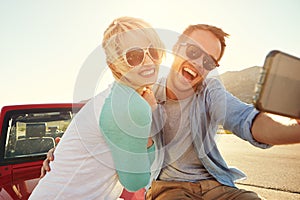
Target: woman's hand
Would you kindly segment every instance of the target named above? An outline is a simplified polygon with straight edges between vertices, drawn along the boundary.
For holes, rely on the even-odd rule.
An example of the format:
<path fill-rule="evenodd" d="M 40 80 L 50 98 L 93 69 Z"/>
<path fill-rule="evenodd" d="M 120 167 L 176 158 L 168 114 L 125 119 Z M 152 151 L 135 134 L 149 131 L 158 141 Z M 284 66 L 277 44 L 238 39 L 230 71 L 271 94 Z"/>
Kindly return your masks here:
<path fill-rule="evenodd" d="M 149 104 L 151 107 L 152 111 L 154 111 L 157 107 L 157 102 L 153 92 L 151 89 L 152 88 L 146 87 L 143 90 L 143 91 L 141 95 Z"/>

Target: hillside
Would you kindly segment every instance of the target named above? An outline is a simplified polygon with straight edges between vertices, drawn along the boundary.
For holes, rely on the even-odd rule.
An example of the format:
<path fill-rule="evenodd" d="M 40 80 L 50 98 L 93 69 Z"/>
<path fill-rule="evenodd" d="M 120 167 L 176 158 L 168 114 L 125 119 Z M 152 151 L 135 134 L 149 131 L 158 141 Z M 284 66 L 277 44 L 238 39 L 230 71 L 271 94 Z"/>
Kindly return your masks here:
<path fill-rule="evenodd" d="M 261 67 L 255 66 L 256 67 L 252 67 L 239 71 L 235 71 L 227 72 L 223 74 L 220 75 L 220 77 L 225 86 L 227 90 L 237 97 L 243 101 L 247 103 L 252 103 L 252 100 L 254 93 L 255 86 L 259 78 L 260 74 Z"/>

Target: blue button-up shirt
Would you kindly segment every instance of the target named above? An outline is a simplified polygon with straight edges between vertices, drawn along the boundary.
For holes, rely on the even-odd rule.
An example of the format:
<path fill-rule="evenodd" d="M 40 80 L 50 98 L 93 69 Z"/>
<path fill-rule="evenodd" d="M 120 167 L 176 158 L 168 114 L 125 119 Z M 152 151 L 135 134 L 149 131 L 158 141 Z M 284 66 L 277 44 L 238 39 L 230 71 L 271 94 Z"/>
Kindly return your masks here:
<path fill-rule="evenodd" d="M 259 112 L 251 105 L 242 102 L 225 90 L 220 81 L 214 78 L 207 78 L 195 93 L 192 102 L 190 113 L 190 124 L 191 132 L 196 153 L 204 166 L 211 175 L 219 182 L 225 185 L 234 187 L 234 181 L 245 178 L 246 177 L 244 173 L 235 168 L 228 167 L 217 147 L 215 139 L 216 133 L 219 125 L 223 125 L 224 128 L 231 131 L 239 137 L 249 142 L 253 145 L 262 148 L 269 148 L 270 145 L 260 143 L 255 140 L 251 133 L 251 129 L 252 123 L 255 117 Z M 163 128 L 166 117 L 163 106 L 165 101 L 167 100 L 166 93 L 166 79 L 162 78 L 154 88 L 154 92 L 159 105 L 157 109 L 153 114 L 153 120 L 152 127 L 153 139 L 155 142 L 157 151 L 155 160 L 152 166 L 152 180 L 156 180 L 163 166 L 164 150 L 162 133 L 164 135 Z M 178 145 L 178 152 L 182 148 Z"/>

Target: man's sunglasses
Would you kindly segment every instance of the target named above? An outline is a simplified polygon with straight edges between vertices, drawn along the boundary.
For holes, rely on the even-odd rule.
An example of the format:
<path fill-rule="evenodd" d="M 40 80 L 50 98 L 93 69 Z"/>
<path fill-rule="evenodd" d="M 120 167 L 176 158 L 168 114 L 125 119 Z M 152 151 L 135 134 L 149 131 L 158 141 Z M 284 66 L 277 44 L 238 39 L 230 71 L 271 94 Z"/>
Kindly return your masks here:
<path fill-rule="evenodd" d="M 187 43 L 180 43 L 180 46 L 184 46 L 185 48 L 185 53 L 188 59 L 194 60 L 198 59 L 202 57 L 202 65 L 206 70 L 210 71 L 219 66 L 218 62 L 210 55 L 209 55 L 198 46 L 193 44 Z"/>
<path fill-rule="evenodd" d="M 129 49 L 123 54 L 124 58 L 124 59 L 128 65 L 128 66 L 133 67 L 139 66 L 139 65 L 143 64 L 144 61 L 146 56 L 146 52 L 148 54 L 152 61 L 157 62 L 161 59 L 162 53 L 161 51 L 155 48 L 151 45 L 149 47 L 145 48 L 136 47 Z"/>

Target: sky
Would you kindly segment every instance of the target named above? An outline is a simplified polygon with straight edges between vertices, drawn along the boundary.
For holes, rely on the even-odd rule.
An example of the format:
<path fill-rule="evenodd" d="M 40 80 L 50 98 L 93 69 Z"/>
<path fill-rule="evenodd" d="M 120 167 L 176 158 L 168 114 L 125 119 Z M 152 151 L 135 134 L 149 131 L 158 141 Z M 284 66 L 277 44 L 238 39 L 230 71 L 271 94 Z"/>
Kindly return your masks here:
<path fill-rule="evenodd" d="M 94 59 L 96 52 L 102 51 L 100 47 L 103 33 L 108 25 L 116 18 L 123 16 L 129 16 L 141 18 L 148 22 L 157 29 L 167 30 L 171 33 L 181 33 L 188 25 L 201 23 L 215 25 L 231 35 L 227 40 L 227 46 L 217 73 L 240 70 L 254 66 L 262 66 L 267 53 L 274 49 L 280 50 L 300 58 L 300 1 L 296 0 L 186 0 L 175 0 L 171 1 L 157 0 L 146 1 L 140 0 L 111 0 L 107 1 L 89 0 L 0 0 L 0 71 L 1 79 L 0 90 L 1 94 L 0 101 L 0 107 L 8 105 L 35 103 L 56 103 L 77 101 L 95 95 L 106 82 L 105 74 L 99 77 L 100 70 L 93 68 L 89 68 L 87 63 Z M 98 57 L 95 62 L 99 61 L 100 65 L 105 65 L 105 60 L 103 56 Z M 79 86 L 81 92 L 86 91 L 85 95 L 77 95 Z"/>

